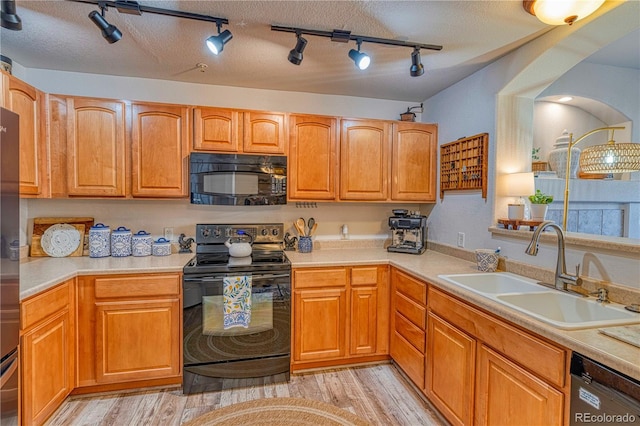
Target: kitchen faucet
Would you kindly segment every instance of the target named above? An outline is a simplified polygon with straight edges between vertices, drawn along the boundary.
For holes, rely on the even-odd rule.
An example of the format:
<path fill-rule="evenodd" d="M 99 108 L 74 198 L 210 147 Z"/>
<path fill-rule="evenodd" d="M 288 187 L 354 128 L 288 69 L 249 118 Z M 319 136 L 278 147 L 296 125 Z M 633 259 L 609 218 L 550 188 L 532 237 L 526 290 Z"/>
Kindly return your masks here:
<path fill-rule="evenodd" d="M 571 275 L 566 272 L 565 253 L 564 233 L 561 227 L 552 221 L 545 221 L 539 225 L 532 235 L 532 239 L 529 245 L 525 251 L 526 254 L 536 256 L 538 252 L 538 243 L 540 236 L 545 229 L 549 227 L 556 231 L 558 244 L 557 251 L 557 258 L 555 280 L 555 289 L 563 291 L 569 291 L 566 284 L 570 284 L 578 286 L 582 285 L 582 280 L 579 276 L 579 271 L 580 265 L 576 265 L 576 275 Z"/>

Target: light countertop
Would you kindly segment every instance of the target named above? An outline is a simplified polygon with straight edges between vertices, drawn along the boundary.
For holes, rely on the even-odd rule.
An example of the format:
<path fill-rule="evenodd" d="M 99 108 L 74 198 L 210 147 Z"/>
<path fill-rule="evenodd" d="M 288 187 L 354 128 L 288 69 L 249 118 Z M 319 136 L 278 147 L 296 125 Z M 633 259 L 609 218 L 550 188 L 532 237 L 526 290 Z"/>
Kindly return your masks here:
<path fill-rule="evenodd" d="M 310 253 L 286 252 L 294 268 L 333 266 L 390 264 L 403 270 L 510 322 L 611 367 L 640 381 L 640 348 L 636 347 L 600 333 L 596 329 L 574 330 L 561 330 L 524 314 L 438 278 L 442 274 L 477 273 L 476 264 L 434 251 L 429 250 L 421 255 L 390 253 L 382 248 L 317 249 Z M 100 274 L 170 272 L 181 272 L 183 266 L 195 255 L 191 254 L 174 254 L 163 257 L 147 257 L 99 258 L 79 257 L 30 259 L 21 263 L 21 299 L 27 298 L 63 281 L 79 275 Z"/>

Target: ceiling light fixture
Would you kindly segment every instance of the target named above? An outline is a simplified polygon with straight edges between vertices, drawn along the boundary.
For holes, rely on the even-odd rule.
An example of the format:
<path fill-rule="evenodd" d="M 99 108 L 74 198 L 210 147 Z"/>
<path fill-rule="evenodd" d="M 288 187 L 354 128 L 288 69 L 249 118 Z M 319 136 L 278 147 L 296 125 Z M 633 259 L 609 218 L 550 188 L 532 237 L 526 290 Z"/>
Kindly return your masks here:
<path fill-rule="evenodd" d="M 604 0 L 523 0 L 523 7 L 529 13 L 535 16 L 541 21 L 549 25 L 562 25 L 566 24 L 571 25 L 575 22 L 588 16 L 597 10 L 604 2 Z"/>
<path fill-rule="evenodd" d="M 2 0 L 0 4 L 0 9 L 1 11 L 0 16 L 1 22 L 0 20 L 1 27 L 11 30 L 18 31 L 22 30 L 22 25 L 20 17 L 17 15 L 16 10 L 15 0 Z"/>
<path fill-rule="evenodd" d="M 307 43 L 306 39 L 302 37 L 300 33 L 296 33 L 297 39 L 295 48 L 290 51 L 288 57 L 289 62 L 295 65 L 300 65 L 303 59 L 303 52 L 305 48 Z"/>
<path fill-rule="evenodd" d="M 221 27 L 221 23 L 216 23 L 218 32 L 218 35 L 214 35 L 210 37 L 206 40 L 206 44 L 209 49 L 213 54 L 217 55 L 222 52 L 224 47 L 226 43 L 232 39 L 232 34 L 229 30 L 225 30 L 222 32 L 220 32 Z"/>
<path fill-rule="evenodd" d="M 106 6 L 100 6 L 101 12 L 95 11 L 90 12 L 88 16 L 101 31 L 103 37 L 108 43 L 112 44 L 118 41 L 122 38 L 122 34 L 119 29 L 115 26 L 108 23 L 104 17 Z"/>
<path fill-rule="evenodd" d="M 89 16 L 94 23 L 103 31 L 103 35 L 111 44 L 119 39 L 123 36 L 116 27 L 108 24 L 104 18 L 104 10 L 110 7 L 116 8 L 120 13 L 135 15 L 141 15 L 147 13 L 208 22 L 216 24 L 218 31 L 218 35 L 207 38 L 207 45 L 212 51 L 217 50 L 216 54 L 220 52 L 225 44 L 233 37 L 231 33 L 228 29 L 220 33 L 221 25 L 228 25 L 229 21 L 225 18 L 221 18 L 217 17 L 155 7 L 140 5 L 137 1 L 129 0 L 118 0 L 114 1 L 98 0 L 67 0 L 73 2 L 97 5 L 102 11 L 102 15 L 97 12 L 92 12 Z M 105 34 L 105 29 L 111 27 L 118 33 L 111 33 L 107 30 L 109 38 Z M 7 1 L 2 1 L 3 11 L 3 27 L 4 25 L 4 11 L 5 3 L 14 3 Z M 210 45 L 214 45 L 214 50 Z"/>
<path fill-rule="evenodd" d="M 410 68 L 410 76 L 415 77 L 420 76 L 424 74 L 424 67 L 421 62 L 420 49 L 415 47 L 411 54 L 411 58 L 412 64 Z"/>
<path fill-rule="evenodd" d="M 300 36 L 302 34 L 328 38 L 332 41 L 346 43 L 350 41 L 356 41 L 358 48 L 357 50 L 353 49 L 349 50 L 349 57 L 354 60 L 359 69 L 364 69 L 370 64 L 370 60 L 369 56 L 360 51 L 360 46 L 364 42 L 394 46 L 408 47 L 414 49 L 411 57 L 412 61 L 411 76 L 418 76 L 424 74 L 424 67 L 422 66 L 419 53 L 420 49 L 437 50 L 442 50 L 442 46 L 438 45 L 426 44 L 390 39 L 379 38 L 353 34 L 349 31 L 343 30 L 324 31 L 271 25 L 271 31 L 290 32 Z M 291 55 L 294 51 L 290 52 L 289 60 L 291 61 Z M 368 60 L 364 59 L 365 55 Z"/>
<path fill-rule="evenodd" d="M 349 50 L 348 56 L 353 60 L 355 64 L 358 69 L 363 70 L 367 69 L 370 65 L 371 59 L 366 53 L 360 51 L 362 40 L 357 40 L 357 50 L 353 49 Z"/>

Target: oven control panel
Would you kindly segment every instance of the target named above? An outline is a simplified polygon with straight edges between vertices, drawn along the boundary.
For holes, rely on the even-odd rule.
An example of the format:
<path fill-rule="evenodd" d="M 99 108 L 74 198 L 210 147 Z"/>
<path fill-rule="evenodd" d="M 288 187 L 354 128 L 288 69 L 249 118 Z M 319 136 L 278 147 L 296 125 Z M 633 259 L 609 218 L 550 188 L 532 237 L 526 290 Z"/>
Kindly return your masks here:
<path fill-rule="evenodd" d="M 222 244 L 228 239 L 242 234 L 249 235 L 253 238 L 253 243 L 282 243 L 284 235 L 284 225 L 281 223 L 271 223 L 267 224 L 200 224 L 196 225 L 196 244 Z"/>

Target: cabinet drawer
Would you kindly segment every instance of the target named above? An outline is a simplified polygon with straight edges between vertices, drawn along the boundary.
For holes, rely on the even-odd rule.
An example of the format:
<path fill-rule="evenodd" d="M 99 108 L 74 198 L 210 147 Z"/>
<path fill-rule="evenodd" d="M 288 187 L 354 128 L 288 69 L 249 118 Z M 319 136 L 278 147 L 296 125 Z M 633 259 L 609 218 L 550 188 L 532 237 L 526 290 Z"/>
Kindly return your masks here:
<path fill-rule="evenodd" d="M 21 328 L 25 330 L 51 315 L 68 307 L 70 301 L 69 286 L 73 281 L 71 280 L 34 297 L 22 302 L 20 311 L 21 317 Z"/>
<path fill-rule="evenodd" d="M 490 316 L 446 294 L 432 288 L 429 292 L 429 310 L 437 314 L 452 324 L 472 335 L 541 377 L 558 386 L 563 388 L 565 381 L 566 351 L 542 340 L 526 332 Z"/>
<path fill-rule="evenodd" d="M 396 311 L 394 319 L 395 321 L 395 332 L 402 336 L 418 350 L 423 354 L 425 350 L 425 331 L 419 328 L 410 321 L 408 320 L 402 315 Z"/>
<path fill-rule="evenodd" d="M 351 269 L 351 286 L 366 285 L 377 285 L 378 279 L 378 268 L 375 266 L 371 267 L 355 267 Z"/>
<path fill-rule="evenodd" d="M 327 287 L 345 287 L 347 283 L 347 268 L 324 268 L 322 269 L 306 269 L 294 270 L 294 288 L 298 289 L 303 288 L 311 288 L 318 287 L 322 288 Z"/>
<path fill-rule="evenodd" d="M 392 333 L 391 355 L 396 364 L 402 368 L 402 369 L 409 377 L 420 389 L 424 389 L 425 369 L 425 356 L 396 332 Z"/>
<path fill-rule="evenodd" d="M 181 285 L 180 274 L 157 274 L 159 275 L 139 276 L 130 276 L 126 275 L 120 276 L 96 277 L 95 282 L 95 299 L 130 297 L 176 296 L 180 294 L 180 289 Z"/>
<path fill-rule="evenodd" d="M 398 292 L 396 292 L 394 304 L 396 310 L 418 327 L 424 331 L 426 328 L 426 308 L 420 305 Z"/>
<path fill-rule="evenodd" d="M 401 293 L 419 303 L 426 306 L 427 292 L 427 284 L 395 269 L 393 279 L 396 291 Z"/>

